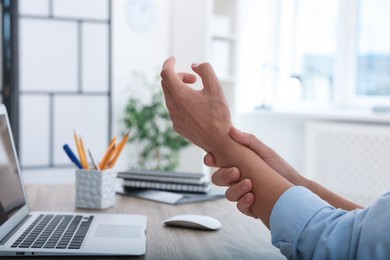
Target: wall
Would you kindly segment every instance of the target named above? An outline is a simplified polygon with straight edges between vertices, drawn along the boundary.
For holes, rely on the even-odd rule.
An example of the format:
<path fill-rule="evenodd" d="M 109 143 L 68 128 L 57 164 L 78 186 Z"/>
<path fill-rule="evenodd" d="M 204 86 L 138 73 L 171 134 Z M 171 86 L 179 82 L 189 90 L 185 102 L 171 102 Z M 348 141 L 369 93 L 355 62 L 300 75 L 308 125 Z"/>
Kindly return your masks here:
<path fill-rule="evenodd" d="M 253 134 L 278 153 L 297 170 L 301 173 L 304 173 L 305 166 L 304 153 L 304 127 L 305 119 L 298 116 L 292 116 L 269 112 L 252 112 L 250 113 L 244 113 L 237 117 L 236 126 L 241 130 Z"/>
<path fill-rule="evenodd" d="M 195 0 L 190 7 L 181 1 L 171 0 L 154 0 L 141 2 L 147 5 L 145 10 L 142 6 L 133 6 L 139 1 L 113 0 L 112 5 L 112 44 L 111 48 L 112 62 L 112 73 L 111 77 L 112 89 L 111 97 L 112 107 L 112 135 L 119 135 L 126 131 L 121 123 L 127 99 L 132 95 L 147 97 L 149 92 L 140 85 L 132 85 L 131 74 L 136 71 L 152 78 L 159 74 L 163 61 L 171 55 L 178 55 L 178 69 L 187 70 L 192 62 L 205 60 L 205 36 L 203 36 L 206 20 L 202 18 L 200 23 L 195 21 L 204 14 L 206 0 L 199 4 Z M 64 22 L 77 28 L 77 17 L 85 17 L 87 24 L 96 18 L 93 14 L 105 12 L 100 8 L 89 11 L 88 6 L 99 4 L 100 7 L 107 7 L 108 0 L 91 1 L 87 0 L 74 1 L 60 0 L 33 0 L 21 0 L 20 4 L 22 17 L 21 40 L 22 52 L 21 65 L 23 69 L 21 74 L 23 86 L 34 82 L 43 83 L 48 92 L 56 90 L 57 83 L 66 90 L 70 87 L 76 91 L 83 91 L 83 81 L 79 89 L 72 84 L 67 84 L 68 80 L 78 83 L 77 76 L 87 70 L 74 71 L 77 65 L 57 63 L 58 57 L 77 61 L 77 46 L 69 50 L 69 46 L 77 45 L 77 33 L 43 49 L 44 58 L 54 62 L 52 67 L 33 65 L 43 59 L 35 58 L 37 54 L 30 42 L 38 41 L 38 47 L 45 44 L 45 33 L 37 23 L 51 22 L 51 14 L 63 19 L 62 13 L 67 13 Z M 33 152 L 29 149 L 22 149 L 21 159 L 34 163 L 46 162 L 50 156 L 49 140 L 43 140 L 43 136 L 50 136 L 48 129 L 50 124 L 44 120 L 39 124 L 33 123 L 40 119 L 26 115 L 39 115 L 44 118 L 50 117 L 49 100 L 39 101 L 39 96 L 34 93 L 29 102 L 22 100 L 24 108 L 24 143 L 35 149 L 38 141 L 44 144 L 40 153 Z M 90 133 L 88 139 L 105 141 L 89 141 L 94 151 L 103 151 L 107 141 L 107 131 L 101 125 L 100 116 L 107 113 L 106 106 L 100 106 L 104 111 L 97 111 L 89 104 L 85 109 L 75 108 L 71 111 L 77 118 L 77 130 L 84 133 Z M 37 168 L 25 169 L 24 174 L 26 183 L 41 183 L 74 182 L 73 167 L 43 169 L 36 165 Z M 204 154 L 198 147 L 190 146 L 182 154 L 178 171 L 204 171 L 202 159 Z M 72 131 L 74 127 L 64 127 L 64 122 L 57 120 L 54 127 L 64 133 L 60 139 L 55 137 L 55 160 L 64 165 L 70 164 L 62 149 L 64 139 L 73 144 Z M 116 169 L 125 169 L 135 162 L 138 153 L 134 146 L 128 145 L 116 165 Z M 89 73 L 89 79 L 98 85 L 107 78 L 101 72 Z M 94 49 L 102 43 L 101 38 L 94 38 L 94 34 L 89 34 L 88 38 L 92 45 L 84 50 Z M 56 77 L 44 73 L 52 68 L 74 73 L 71 78 L 60 72 Z M 57 109 L 61 115 L 53 118 L 67 118 L 66 109 Z M 63 104 L 74 104 L 78 97 L 74 95 Z M 185 35 L 187 23 L 194 29 Z M 96 62 L 95 67 L 100 65 L 102 60 L 93 59 L 93 55 L 88 55 Z M 34 38 L 35 31 L 41 32 L 42 37 Z M 182 16 L 187 12 L 194 17 Z M 90 114 L 84 115 L 79 111 L 86 111 Z M 33 25 L 35 30 L 26 30 Z M 196 12 L 189 12 L 192 8 L 196 8 Z M 54 31 L 62 35 L 63 30 Z M 94 157 L 100 157 L 99 153 Z"/>
<path fill-rule="evenodd" d="M 142 87 L 128 86 L 131 84 L 130 75 L 132 71 L 142 72 L 151 77 L 160 72 L 164 60 L 171 55 L 177 56 L 177 64 L 176 68 L 179 70 L 188 70 L 192 62 L 204 59 L 204 50 L 200 47 L 206 44 L 199 43 L 195 40 L 202 41 L 205 37 L 197 37 L 204 32 L 205 21 L 195 22 L 204 11 L 202 4 L 195 4 L 199 1 L 194 2 L 192 7 L 188 5 L 188 1 L 163 0 L 153 1 L 155 4 L 155 15 L 152 19 L 150 26 L 146 26 L 144 29 L 138 30 L 129 24 L 129 18 L 125 11 L 129 8 L 127 1 L 123 0 L 115 0 L 113 11 L 114 26 L 113 51 L 114 66 L 113 71 L 114 129 L 114 133 L 122 131 L 120 122 L 123 117 L 123 111 L 127 98 L 132 94 L 148 96 L 148 93 Z M 203 153 L 200 149 L 194 146 L 190 146 L 183 151 L 181 157 L 178 171 L 203 171 L 202 161 Z M 129 164 L 134 164 L 137 156 L 137 151 L 136 147 L 129 145 L 126 149 L 125 154 L 118 163 L 118 169 L 128 168 Z M 192 30 L 187 30 L 187 21 L 193 24 Z M 188 12 L 196 7 L 198 11 Z M 182 14 L 186 14 L 185 18 Z"/>
<path fill-rule="evenodd" d="M 67 142 L 75 151 L 73 135 L 74 130 L 82 135 L 86 148 L 90 148 L 98 159 L 104 151 L 109 134 L 110 127 L 110 91 L 111 87 L 110 76 L 110 12 L 108 0 L 67 0 L 36 0 L 32 1 L 20 0 L 18 16 L 19 28 L 19 86 L 20 108 L 20 149 L 19 153 L 24 175 L 27 181 L 45 182 L 71 180 L 74 176 L 69 160 L 61 147 Z"/>
<path fill-rule="evenodd" d="M 376 113 L 366 110 L 349 110 L 333 109 L 317 111 L 317 110 L 292 110 L 259 110 L 246 113 L 242 113 L 237 118 L 236 126 L 243 131 L 254 134 L 266 144 L 275 150 L 300 172 L 305 174 L 305 142 L 306 138 L 305 133 L 305 124 L 312 121 L 355 123 L 374 125 L 381 125 L 386 126 L 390 125 L 390 117 L 386 114 Z"/>
<path fill-rule="evenodd" d="M 151 7 L 149 21 L 144 27 L 132 20 L 130 1 L 122 0 L 114 0 L 113 5 L 113 47 L 112 51 L 113 55 L 113 93 L 112 97 L 113 103 L 113 133 L 119 134 L 125 130 L 121 121 L 124 116 L 124 109 L 127 100 L 131 95 L 146 96 L 148 92 L 140 86 L 132 86 L 131 77 L 131 73 L 136 72 L 143 73 L 149 78 L 159 73 L 163 61 L 169 55 L 170 45 L 169 37 L 170 33 L 170 0 L 154 1 L 155 5 Z M 118 169 L 127 168 L 129 163 L 135 160 L 136 154 L 127 146 L 117 165 Z"/>

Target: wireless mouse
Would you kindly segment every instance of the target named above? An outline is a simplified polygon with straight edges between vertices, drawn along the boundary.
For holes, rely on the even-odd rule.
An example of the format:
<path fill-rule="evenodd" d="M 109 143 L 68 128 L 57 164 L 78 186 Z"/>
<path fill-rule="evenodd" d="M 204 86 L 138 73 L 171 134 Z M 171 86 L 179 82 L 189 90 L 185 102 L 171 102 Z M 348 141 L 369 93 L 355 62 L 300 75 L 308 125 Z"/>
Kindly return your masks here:
<path fill-rule="evenodd" d="M 185 215 L 180 215 L 174 216 L 163 221 L 164 225 L 172 226 L 188 228 L 206 230 L 217 230 L 221 227 L 221 223 L 217 220 L 214 218 L 208 216 L 191 214 L 183 214 Z"/>

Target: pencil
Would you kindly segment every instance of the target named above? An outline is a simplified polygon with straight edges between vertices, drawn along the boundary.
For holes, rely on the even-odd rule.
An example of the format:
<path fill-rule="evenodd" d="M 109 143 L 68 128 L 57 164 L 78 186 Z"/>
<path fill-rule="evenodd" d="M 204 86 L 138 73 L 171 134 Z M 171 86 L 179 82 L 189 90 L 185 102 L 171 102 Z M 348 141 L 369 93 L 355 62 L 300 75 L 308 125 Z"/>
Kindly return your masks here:
<path fill-rule="evenodd" d="M 123 138 L 119 145 L 117 147 L 115 151 L 115 154 L 112 160 L 109 162 L 108 167 L 111 168 L 114 166 L 120 155 L 128 139 L 129 135 L 130 132 L 128 132 Z"/>
<path fill-rule="evenodd" d="M 108 154 L 104 161 L 101 162 L 100 167 L 101 170 L 105 170 L 107 167 L 109 162 L 115 151 L 116 145 L 114 144 Z"/>
<path fill-rule="evenodd" d="M 102 166 L 107 162 L 105 161 L 110 160 L 106 158 L 109 156 L 110 152 L 112 152 L 112 148 L 115 147 L 116 143 L 116 137 L 114 137 L 111 141 L 109 146 L 103 158 L 100 163 L 100 165 L 99 165 L 101 170 L 105 170 L 104 169 Z"/>
<path fill-rule="evenodd" d="M 83 158 L 82 152 L 80 144 L 79 139 L 75 130 L 74 131 L 74 137 L 75 141 L 79 156 L 80 162 L 84 169 Z"/>
<path fill-rule="evenodd" d="M 80 141 L 80 145 L 82 154 L 82 162 L 84 169 L 89 169 L 89 166 L 87 158 L 85 149 L 83 141 L 81 137 L 79 137 Z"/>

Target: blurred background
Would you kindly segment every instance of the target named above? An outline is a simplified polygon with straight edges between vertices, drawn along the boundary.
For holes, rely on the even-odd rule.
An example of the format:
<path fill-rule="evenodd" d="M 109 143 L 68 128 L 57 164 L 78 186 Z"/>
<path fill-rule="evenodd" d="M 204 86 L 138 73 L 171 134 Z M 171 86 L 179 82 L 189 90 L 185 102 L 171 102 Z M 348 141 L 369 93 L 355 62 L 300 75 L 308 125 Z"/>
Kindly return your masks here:
<path fill-rule="evenodd" d="M 208 61 L 214 66 L 229 102 L 235 125 L 243 130 L 254 134 L 278 152 L 301 173 L 360 203 L 367 204 L 390 187 L 390 20 L 387 16 L 390 2 L 383 0 L 190 0 L 2 0 L 2 42 L 2 83 L 1 102 L 7 106 L 22 169 L 26 183 L 63 183 L 74 182 L 74 169 L 62 149 L 63 144 L 68 143 L 75 149 L 73 135 L 74 129 L 98 158 L 102 157 L 112 137 L 121 135 L 127 131 L 123 121 L 127 100 L 134 96 L 147 99 L 151 91 L 142 81 L 134 81 L 134 73 L 151 80 L 156 78 L 165 59 L 172 55 L 176 56 L 178 71 L 190 71 L 191 63 Z M 209 172 L 203 165 L 204 152 L 193 145 L 181 151 L 178 171 Z M 128 145 L 117 164 L 116 169 L 130 168 L 138 151 L 136 147 Z"/>

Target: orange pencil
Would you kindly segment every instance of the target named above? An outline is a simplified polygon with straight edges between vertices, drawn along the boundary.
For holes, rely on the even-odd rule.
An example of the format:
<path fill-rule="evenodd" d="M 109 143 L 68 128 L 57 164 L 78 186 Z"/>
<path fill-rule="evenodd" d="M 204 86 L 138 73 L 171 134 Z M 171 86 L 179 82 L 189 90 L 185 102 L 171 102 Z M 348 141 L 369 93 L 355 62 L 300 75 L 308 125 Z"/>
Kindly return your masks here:
<path fill-rule="evenodd" d="M 115 147 L 116 143 L 116 137 L 114 137 L 111 141 L 109 146 L 102 160 L 101 161 L 99 166 L 102 171 L 103 169 L 102 167 L 104 163 L 106 163 L 107 160 L 110 160 L 106 158 L 109 156 L 110 152 L 112 152 L 112 148 Z"/>
<path fill-rule="evenodd" d="M 115 151 L 115 154 L 112 160 L 109 162 L 108 167 L 111 168 L 114 166 L 120 155 L 128 139 L 129 135 L 130 132 L 128 132 L 123 138 L 119 145 L 117 147 Z"/>
<path fill-rule="evenodd" d="M 80 136 L 79 140 L 80 138 L 79 142 L 80 140 L 80 146 L 82 154 L 82 162 L 81 162 L 83 166 L 83 168 L 88 170 L 89 168 L 89 166 L 85 150 L 84 144 L 82 139 Z"/>
<path fill-rule="evenodd" d="M 74 137 L 75 141 L 79 156 L 80 161 L 84 169 L 83 157 L 81 148 L 79 139 L 77 135 L 76 131 L 74 131 Z"/>
<path fill-rule="evenodd" d="M 116 145 L 114 145 L 109 152 L 105 160 L 101 162 L 100 167 L 101 170 L 105 170 L 107 167 L 109 162 L 115 151 Z"/>

